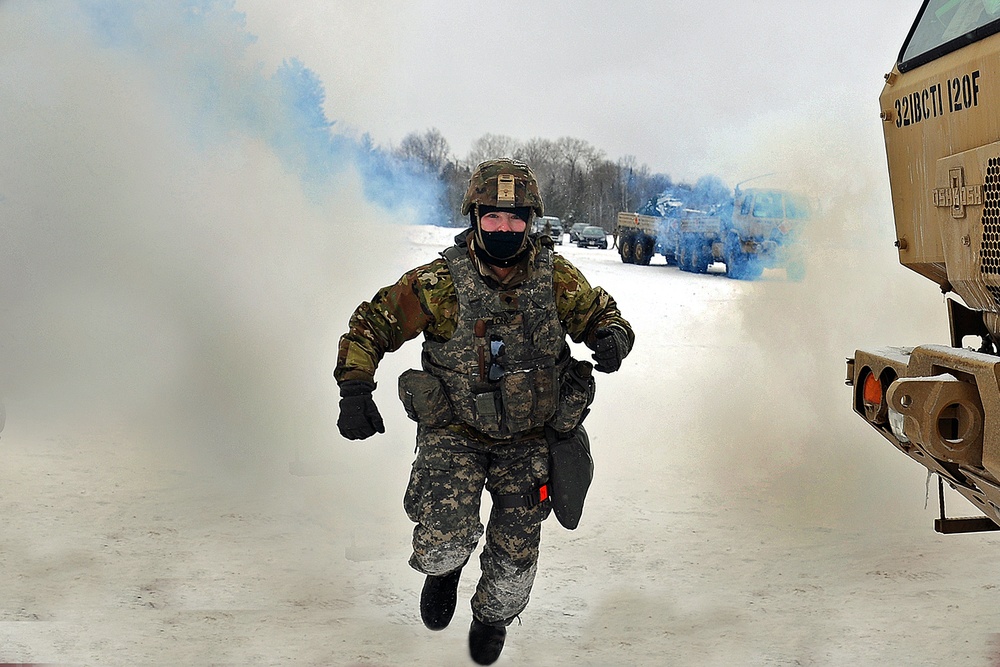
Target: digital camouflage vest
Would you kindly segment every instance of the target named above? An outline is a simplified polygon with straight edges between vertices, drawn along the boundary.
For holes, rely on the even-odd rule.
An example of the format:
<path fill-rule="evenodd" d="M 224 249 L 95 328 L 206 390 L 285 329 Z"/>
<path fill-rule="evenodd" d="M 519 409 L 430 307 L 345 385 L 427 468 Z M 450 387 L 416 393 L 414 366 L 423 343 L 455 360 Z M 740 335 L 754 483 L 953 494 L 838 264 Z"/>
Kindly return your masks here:
<path fill-rule="evenodd" d="M 458 324 L 453 336 L 446 342 L 424 341 L 422 363 L 424 370 L 440 379 L 450 402 L 455 419 L 492 438 L 509 438 L 544 425 L 555 413 L 559 398 L 559 377 L 569 358 L 566 335 L 558 317 L 553 286 L 553 252 L 547 248 L 539 248 L 532 274 L 524 283 L 508 291 L 491 289 L 476 270 L 464 247 L 454 246 L 442 252 L 451 273 L 459 303 Z"/>

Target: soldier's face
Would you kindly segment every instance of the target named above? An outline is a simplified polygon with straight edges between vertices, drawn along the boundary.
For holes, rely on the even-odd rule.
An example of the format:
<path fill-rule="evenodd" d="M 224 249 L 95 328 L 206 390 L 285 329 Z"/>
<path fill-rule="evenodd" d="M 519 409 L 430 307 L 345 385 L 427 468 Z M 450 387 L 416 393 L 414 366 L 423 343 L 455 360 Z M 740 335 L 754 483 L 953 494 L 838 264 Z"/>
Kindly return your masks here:
<path fill-rule="evenodd" d="M 527 222 L 513 213 L 502 211 L 496 211 L 481 215 L 480 220 L 480 226 L 483 232 L 524 232 Z"/>

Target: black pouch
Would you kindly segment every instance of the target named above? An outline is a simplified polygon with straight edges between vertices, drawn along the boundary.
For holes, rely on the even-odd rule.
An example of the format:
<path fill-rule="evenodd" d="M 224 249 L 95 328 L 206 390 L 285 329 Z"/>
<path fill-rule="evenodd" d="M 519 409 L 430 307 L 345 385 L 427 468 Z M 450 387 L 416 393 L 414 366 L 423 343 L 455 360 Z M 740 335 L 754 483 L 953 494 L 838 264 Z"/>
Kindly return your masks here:
<path fill-rule="evenodd" d="M 567 433 L 559 433 L 547 426 L 545 430 L 549 446 L 549 493 L 554 514 L 561 525 L 570 530 L 574 529 L 578 526 L 583 510 L 585 498 L 593 477 L 594 465 L 590 450 L 589 437 L 581 424 Z"/>
<path fill-rule="evenodd" d="M 424 371 L 409 369 L 400 375 L 398 385 L 400 399 L 409 418 L 423 425 L 433 427 L 440 427 L 450 424 L 453 420 L 452 409 L 441 381 L 431 374 Z"/>

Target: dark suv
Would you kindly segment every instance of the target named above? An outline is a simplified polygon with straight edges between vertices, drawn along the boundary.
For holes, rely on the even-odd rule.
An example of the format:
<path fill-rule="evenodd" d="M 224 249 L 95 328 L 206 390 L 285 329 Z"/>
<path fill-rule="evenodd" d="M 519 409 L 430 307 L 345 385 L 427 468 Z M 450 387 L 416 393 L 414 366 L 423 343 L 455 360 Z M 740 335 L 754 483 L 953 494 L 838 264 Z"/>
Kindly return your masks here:
<path fill-rule="evenodd" d="M 606 232 L 600 227 L 594 226 L 585 226 L 580 233 L 576 242 L 578 246 L 582 248 L 587 247 L 597 247 L 603 249 L 608 249 L 608 244 Z"/>

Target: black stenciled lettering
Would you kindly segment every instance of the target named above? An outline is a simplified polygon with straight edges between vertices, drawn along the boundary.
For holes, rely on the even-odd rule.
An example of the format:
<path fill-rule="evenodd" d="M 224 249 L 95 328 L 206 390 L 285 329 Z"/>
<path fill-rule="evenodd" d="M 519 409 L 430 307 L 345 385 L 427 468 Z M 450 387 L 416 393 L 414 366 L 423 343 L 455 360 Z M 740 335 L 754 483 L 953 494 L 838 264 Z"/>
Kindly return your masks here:
<path fill-rule="evenodd" d="M 931 96 L 929 89 L 924 89 L 921 94 L 921 104 L 923 117 L 927 119 L 931 118 L 931 113 L 928 107 L 928 100 Z"/>
<path fill-rule="evenodd" d="M 894 104 L 896 112 L 896 127 L 898 128 L 902 127 L 902 118 L 901 101 L 900 99 L 896 99 Z"/>
<path fill-rule="evenodd" d="M 943 103 L 941 87 L 939 83 L 934 85 L 934 88 L 936 92 L 936 115 L 943 115 L 944 111 L 944 107 Z"/>
<path fill-rule="evenodd" d="M 980 70 L 975 70 L 971 75 L 972 94 L 973 102 L 973 106 L 978 106 L 979 85 L 978 81 L 980 77 Z"/>
<path fill-rule="evenodd" d="M 962 110 L 961 101 L 961 80 L 956 77 L 949 82 L 949 93 L 951 109 L 953 112 Z"/>
<path fill-rule="evenodd" d="M 923 119 L 923 109 L 921 101 L 921 95 L 919 91 L 912 94 L 913 119 L 914 123 L 920 123 Z"/>
<path fill-rule="evenodd" d="M 971 107 L 973 103 L 972 87 L 972 83 L 970 75 L 965 75 L 962 79 L 962 96 L 963 108 L 967 109 Z"/>
<path fill-rule="evenodd" d="M 904 96 L 901 101 L 902 101 L 902 112 L 901 116 L 903 121 L 903 127 L 910 125 L 909 99 L 910 100 L 909 96 Z"/>

